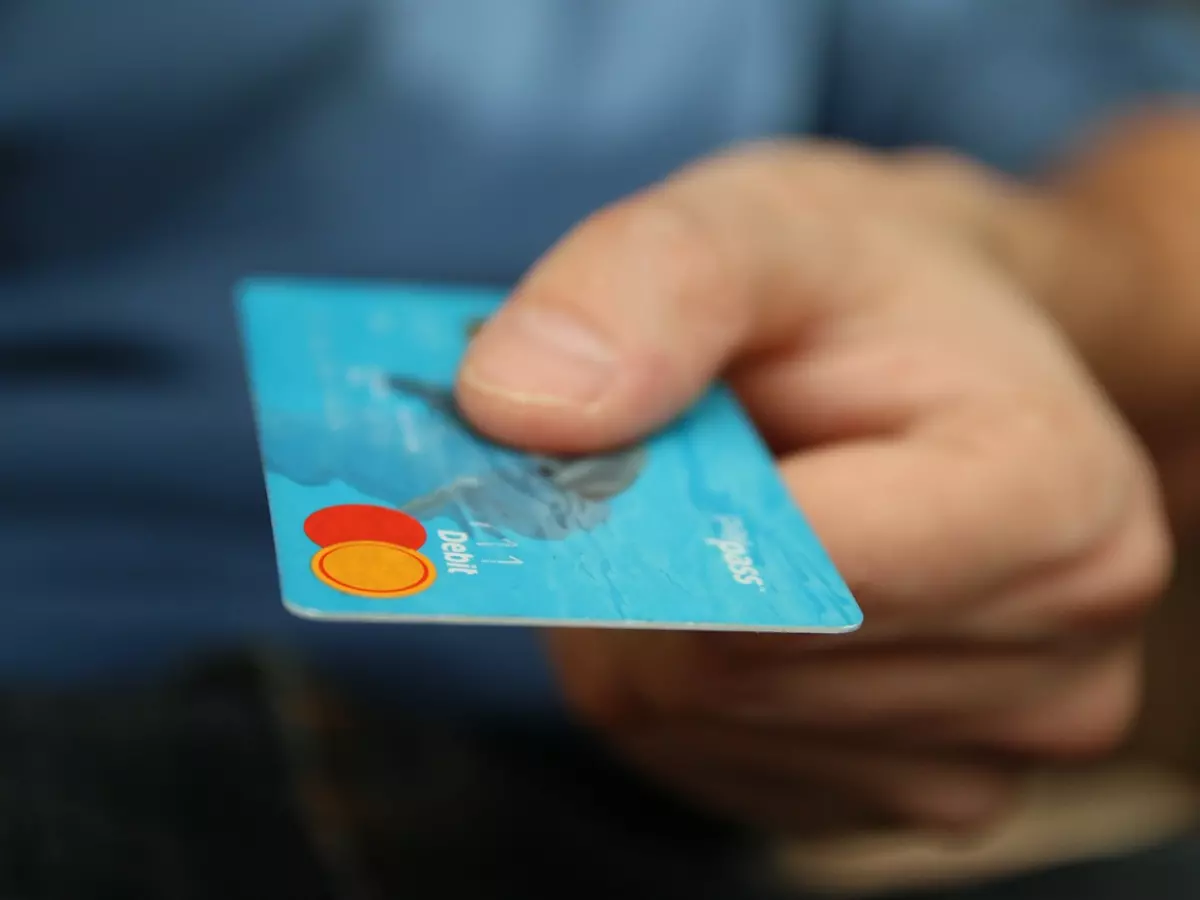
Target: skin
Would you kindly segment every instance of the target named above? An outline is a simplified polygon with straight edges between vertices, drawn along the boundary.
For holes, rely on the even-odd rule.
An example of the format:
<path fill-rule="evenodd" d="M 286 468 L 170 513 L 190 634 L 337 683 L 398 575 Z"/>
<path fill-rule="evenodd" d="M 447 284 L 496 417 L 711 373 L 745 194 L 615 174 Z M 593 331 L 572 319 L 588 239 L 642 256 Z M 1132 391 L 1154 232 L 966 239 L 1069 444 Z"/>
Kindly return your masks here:
<path fill-rule="evenodd" d="M 1002 814 L 1024 770 L 1106 754 L 1119 744 L 1138 711 L 1142 622 L 1170 575 L 1171 537 L 1159 477 L 1174 483 L 1164 459 L 1188 459 L 1198 411 L 1185 360 L 1200 359 L 1168 312 L 1191 301 L 1163 294 L 1132 332 L 1121 286 L 1137 284 L 1149 257 L 1088 208 L 1105 168 L 1129 157 L 1111 142 L 1043 186 L 1016 186 L 958 160 L 937 156 L 876 157 L 853 149 L 798 142 L 748 147 L 698 164 L 583 221 L 542 259 L 473 342 L 457 384 L 461 407 L 478 428 L 504 441 L 548 452 L 592 451 L 621 445 L 666 423 L 719 374 L 728 377 L 777 455 L 780 472 L 860 600 L 868 623 L 855 635 L 834 637 L 567 631 L 547 635 L 566 695 L 582 716 L 625 757 L 699 806 L 761 828 L 803 833 L 898 825 L 953 832 L 980 828 Z M 1137 359 L 1162 361 L 1169 346 L 1173 362 L 1158 383 Z"/>

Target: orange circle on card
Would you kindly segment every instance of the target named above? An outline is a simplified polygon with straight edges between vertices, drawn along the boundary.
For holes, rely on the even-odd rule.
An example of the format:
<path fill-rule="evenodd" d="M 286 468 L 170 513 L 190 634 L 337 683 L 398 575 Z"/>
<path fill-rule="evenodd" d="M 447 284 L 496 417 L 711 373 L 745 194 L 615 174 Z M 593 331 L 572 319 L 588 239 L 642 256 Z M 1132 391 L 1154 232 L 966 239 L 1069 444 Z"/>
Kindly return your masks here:
<path fill-rule="evenodd" d="M 304 523 L 304 530 L 309 539 L 321 547 L 327 547 L 334 544 L 358 541 L 377 541 L 414 549 L 422 548 L 427 538 L 427 532 L 421 522 L 408 514 L 386 507 L 367 504 L 341 504 L 320 509 L 308 516 Z"/>
<path fill-rule="evenodd" d="M 326 547 L 313 556 L 312 569 L 317 578 L 336 590 L 357 596 L 380 599 L 398 598 L 418 593 L 428 588 L 436 578 L 436 570 L 430 560 L 417 550 L 379 541 L 364 540 L 343 542 Z"/>

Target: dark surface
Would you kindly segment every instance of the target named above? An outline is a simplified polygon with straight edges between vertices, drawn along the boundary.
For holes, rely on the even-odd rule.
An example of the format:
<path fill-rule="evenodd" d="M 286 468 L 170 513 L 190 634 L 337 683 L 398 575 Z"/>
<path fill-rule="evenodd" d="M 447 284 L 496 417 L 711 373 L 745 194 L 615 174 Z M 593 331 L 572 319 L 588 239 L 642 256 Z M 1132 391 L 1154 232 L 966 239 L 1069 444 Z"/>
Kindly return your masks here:
<path fill-rule="evenodd" d="M 1194 838 L 1187 838 L 1128 855 L 1076 864 L 997 883 L 947 894 L 913 894 L 894 900 L 1190 900 L 1200 897 L 1200 843 Z"/>
<path fill-rule="evenodd" d="M 143 898 L 277 898 L 323 900 L 331 897 L 294 812 L 275 735 L 254 670 L 242 665 L 209 671 L 161 690 L 137 695 L 8 695 L 0 703 L 0 897 L 27 900 L 139 900 Z"/>
<path fill-rule="evenodd" d="M 765 884 L 750 844 L 714 824 L 700 821 L 633 780 L 582 739 L 560 733 L 510 732 L 494 728 L 470 731 L 353 708 L 316 686 L 301 669 L 276 661 L 232 659 L 141 694 L 8 695 L 0 705 L 0 897 L 27 900 L 140 900 L 144 898 L 284 898 L 288 900 L 372 900 L 376 898 L 528 898 L 533 897 L 770 900 L 788 895 Z M 1200 843 L 1188 840 L 1105 861 L 1070 866 L 984 887 L 942 894 L 907 895 L 903 900 L 1034 900 L 1066 898 L 1157 900 L 1200 897 Z"/>

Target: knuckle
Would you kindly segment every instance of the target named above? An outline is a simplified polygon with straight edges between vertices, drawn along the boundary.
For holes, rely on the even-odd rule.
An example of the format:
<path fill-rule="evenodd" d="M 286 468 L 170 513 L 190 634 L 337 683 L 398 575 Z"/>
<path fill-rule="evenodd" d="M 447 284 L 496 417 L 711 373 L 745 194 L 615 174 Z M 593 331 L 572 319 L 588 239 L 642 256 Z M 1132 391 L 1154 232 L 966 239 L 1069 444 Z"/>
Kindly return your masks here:
<path fill-rule="evenodd" d="M 749 264 L 739 256 L 739 242 L 728 237 L 728 224 L 713 221 L 703 204 L 691 201 L 691 193 L 666 186 L 626 199 L 594 215 L 582 229 L 593 244 L 611 250 L 611 258 L 624 260 L 646 287 L 646 293 L 660 298 L 693 334 L 710 325 L 723 333 L 745 321 L 752 307 L 747 301 Z"/>
<path fill-rule="evenodd" d="M 1125 517 L 1136 482 L 1127 463 L 1128 456 L 1091 414 L 1092 406 L 1073 397 L 1017 397 L 1008 417 L 1010 436 L 1017 450 L 1009 464 L 1016 467 L 1015 475 L 1026 488 L 1031 515 L 1028 520 L 1038 529 L 1043 547 L 1044 564 L 1063 563 L 1083 557 L 1109 538 Z"/>
<path fill-rule="evenodd" d="M 838 188 L 881 171 L 877 155 L 855 144 L 831 139 L 809 138 L 803 139 L 769 137 L 743 142 L 728 152 L 709 158 L 692 171 L 717 172 L 730 178 L 757 183 L 776 192 L 781 179 L 798 188 Z"/>
<path fill-rule="evenodd" d="M 705 279 L 719 273 L 718 266 L 724 255 L 719 233 L 700 212 L 675 192 L 659 190 L 639 195 L 618 203 L 595 215 L 589 224 L 604 243 L 628 248 L 639 258 L 653 259 L 660 272 L 685 287 L 706 283 Z"/>
<path fill-rule="evenodd" d="M 1104 580 L 1109 586 L 1107 596 L 1102 598 L 1098 612 L 1109 620 L 1138 620 L 1147 615 L 1169 586 L 1173 565 L 1172 544 L 1164 526 L 1154 522 L 1142 522 L 1133 526 L 1121 546 L 1108 553 Z"/>
<path fill-rule="evenodd" d="M 1087 551 L 1107 535 L 1113 524 L 1117 502 L 1114 496 L 1119 486 L 1103 460 L 1096 459 L 1094 454 L 1085 451 L 1065 457 L 1054 478 L 1044 483 L 1042 512 L 1049 539 L 1048 548 L 1052 562 L 1065 561 Z"/>
<path fill-rule="evenodd" d="M 1110 632 L 1115 628 L 1130 628 L 1146 618 L 1165 592 L 1171 580 L 1173 568 L 1173 545 L 1165 523 L 1159 516 L 1142 512 L 1135 508 L 1121 520 L 1119 528 L 1112 537 L 1099 543 L 1083 558 L 1075 562 L 1076 586 L 1065 592 L 1060 600 L 1064 624 L 1086 631 Z"/>
<path fill-rule="evenodd" d="M 774 135 L 742 141 L 728 150 L 707 158 L 684 172 L 723 170 L 734 173 L 745 171 L 755 172 L 765 168 L 791 164 L 795 160 L 804 156 L 808 145 L 793 138 L 782 138 Z"/>
<path fill-rule="evenodd" d="M 1044 718 L 1043 722 L 1031 728 L 1021 743 L 1037 757 L 1063 762 L 1088 762 L 1106 758 L 1125 744 L 1138 718 L 1141 686 L 1140 667 L 1132 663 L 1128 663 L 1089 684 Z"/>
<path fill-rule="evenodd" d="M 1031 556 L 1027 562 L 1064 580 L 1064 589 L 1057 602 L 1065 623 L 1089 629 L 1106 628 L 1141 619 L 1159 598 L 1170 581 L 1174 550 L 1151 469 L 1131 441 L 1094 412 L 1094 406 L 1069 395 L 1033 397 L 1014 397 L 1006 417 L 1008 442 L 993 449 L 1011 454 L 1007 462 L 1008 483 L 1020 485 L 1018 507 L 1027 525 Z"/>
<path fill-rule="evenodd" d="M 907 177 L 920 179 L 933 178 L 948 180 L 954 186 L 974 185 L 987 180 L 991 177 L 981 165 L 957 152 L 939 147 L 918 147 L 903 151 L 894 158 L 897 166 Z"/>
<path fill-rule="evenodd" d="M 899 195 L 898 199 L 907 209 L 919 211 L 946 225 L 983 229 L 983 224 L 993 218 L 989 212 L 1001 196 L 995 174 L 976 162 L 954 152 L 940 149 L 916 149 L 900 155 L 895 161 L 896 185 Z M 995 239 L 981 229 L 978 236 L 985 241 Z"/>

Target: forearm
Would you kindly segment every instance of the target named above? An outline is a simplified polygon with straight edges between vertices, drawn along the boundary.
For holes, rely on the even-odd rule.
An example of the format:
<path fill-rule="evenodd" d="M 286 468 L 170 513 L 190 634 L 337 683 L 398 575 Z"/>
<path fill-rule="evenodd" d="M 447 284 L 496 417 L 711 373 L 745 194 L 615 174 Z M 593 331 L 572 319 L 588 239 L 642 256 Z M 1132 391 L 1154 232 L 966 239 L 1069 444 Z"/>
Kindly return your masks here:
<path fill-rule="evenodd" d="M 1033 191 L 1007 191 L 995 237 L 997 250 L 1077 344 L 1110 393 L 1140 426 L 1154 430 L 1170 425 L 1200 428 L 1200 110 L 1149 113 L 1119 123 L 1047 175 Z"/>

